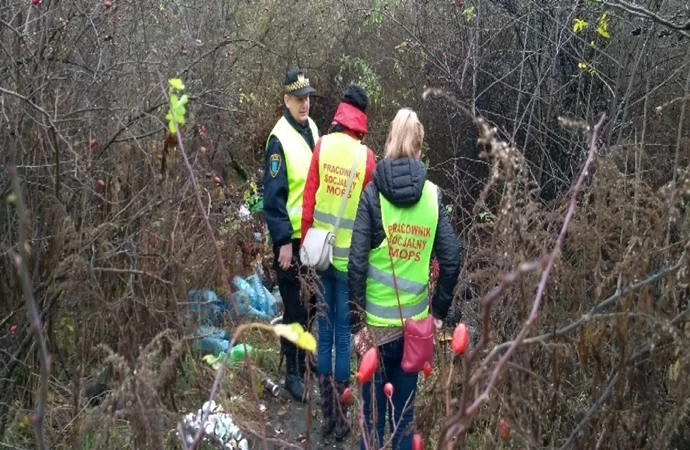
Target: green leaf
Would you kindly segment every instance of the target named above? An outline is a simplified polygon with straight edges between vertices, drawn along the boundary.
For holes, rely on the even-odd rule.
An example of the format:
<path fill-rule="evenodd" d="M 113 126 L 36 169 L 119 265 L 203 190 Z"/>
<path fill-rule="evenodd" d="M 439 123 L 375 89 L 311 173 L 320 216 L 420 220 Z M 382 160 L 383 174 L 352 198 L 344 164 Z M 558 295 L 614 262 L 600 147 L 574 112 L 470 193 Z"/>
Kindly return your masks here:
<path fill-rule="evenodd" d="M 186 110 L 185 106 L 189 100 L 188 96 L 185 94 L 178 98 L 178 96 L 173 93 L 170 97 L 170 109 L 165 117 L 168 122 L 168 126 L 171 133 L 174 134 L 176 131 L 175 123 L 181 125 L 185 125 L 185 118 Z"/>
<path fill-rule="evenodd" d="M 597 33 L 601 36 L 606 39 L 610 39 L 610 35 L 608 29 L 608 20 L 607 13 L 604 13 L 598 20 Z"/>
<path fill-rule="evenodd" d="M 181 79 L 177 78 L 173 78 L 175 79 L 169 79 L 169 87 L 173 90 L 177 91 L 181 91 L 184 90 L 184 85 Z"/>
<path fill-rule="evenodd" d="M 219 355 L 218 357 L 210 354 L 203 356 L 202 361 L 206 362 L 213 370 L 217 370 L 220 368 L 221 362 L 221 358 Z"/>
<path fill-rule="evenodd" d="M 493 215 L 489 212 L 483 211 L 485 212 L 480 212 L 478 215 L 481 222 L 486 223 L 493 223 Z"/>
<path fill-rule="evenodd" d="M 464 10 L 462 14 L 464 15 L 467 22 L 470 23 L 476 15 L 475 7 L 473 6 L 469 6 Z"/>
<path fill-rule="evenodd" d="M 573 22 L 573 33 L 577 33 L 587 28 L 588 27 L 588 23 L 582 19 L 576 18 Z"/>

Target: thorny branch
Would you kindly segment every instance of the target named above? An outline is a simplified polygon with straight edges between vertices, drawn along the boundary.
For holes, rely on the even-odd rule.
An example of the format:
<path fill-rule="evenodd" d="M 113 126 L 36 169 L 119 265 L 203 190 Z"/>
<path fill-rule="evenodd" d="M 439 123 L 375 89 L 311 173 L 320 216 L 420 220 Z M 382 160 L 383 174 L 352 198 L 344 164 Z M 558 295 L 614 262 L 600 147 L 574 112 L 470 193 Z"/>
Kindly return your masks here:
<path fill-rule="evenodd" d="M 50 371 L 50 358 L 42 329 L 41 322 L 34 296 L 30 278 L 28 262 L 29 246 L 27 224 L 28 218 L 18 175 L 15 166 L 11 163 L 8 167 L 8 173 L 13 187 L 18 217 L 18 228 L 19 232 L 18 253 L 10 252 L 17 268 L 25 299 L 27 312 L 31 328 L 38 346 L 41 369 L 41 384 L 35 412 L 31 415 L 31 422 L 36 438 L 38 450 L 42 450 L 47 448 L 43 426 L 43 421 L 45 414 L 47 402 Z"/>
<path fill-rule="evenodd" d="M 18 93 L 4 88 L 0 86 L 0 92 L 9 96 L 14 97 L 28 104 L 35 110 L 45 117 L 48 121 L 51 130 L 71 149 L 71 144 L 58 130 L 57 126 L 56 126 L 52 116 L 44 109 L 32 101 L 27 97 Z"/>
<path fill-rule="evenodd" d="M 131 274 L 145 276 L 152 278 L 164 284 L 168 285 L 172 285 L 172 281 L 162 279 L 158 275 L 140 270 L 134 269 L 123 269 L 115 268 L 97 267 L 90 269 L 94 271 L 105 272 L 118 273 L 127 274 Z"/>
<path fill-rule="evenodd" d="M 503 293 L 518 280 L 522 274 L 542 268 L 545 262 L 545 258 L 543 260 L 520 264 L 517 269 L 504 276 L 498 286 L 494 288 L 482 299 L 483 311 L 483 324 L 481 337 L 476 347 L 472 349 L 467 353 L 465 363 L 463 367 L 463 379 L 469 379 L 469 374 L 472 363 L 490 340 L 490 320 L 492 307 L 496 299 L 500 298 Z M 469 390 L 463 390 L 460 399 L 460 410 L 464 410 L 468 400 Z M 446 386 L 449 387 L 450 383 L 451 372 L 450 371 Z M 447 411 L 449 411 L 450 400 L 448 397 L 447 402 Z"/>
<path fill-rule="evenodd" d="M 601 311 L 617 303 L 623 297 L 632 292 L 635 292 L 663 277 L 680 269 L 683 265 L 684 255 L 675 264 L 652 275 L 647 278 L 636 283 L 614 294 L 595 306 L 586 314 L 581 319 L 564 326 L 553 332 L 540 335 L 525 339 L 522 344 L 528 344 L 541 343 L 554 338 L 564 336 L 575 330 L 580 328 L 590 321 L 592 317 Z M 515 341 L 508 341 L 494 347 L 482 362 L 482 366 L 486 366 L 499 352 L 513 345 Z M 476 381 L 474 376 L 471 382 Z"/>
<path fill-rule="evenodd" d="M 683 24 L 677 24 L 669 20 L 664 18 L 640 5 L 633 4 L 623 0 L 615 0 L 611 2 L 607 1 L 603 4 L 614 7 L 639 17 L 652 20 L 662 25 L 679 32 L 686 37 L 690 37 L 690 20 Z"/>
<path fill-rule="evenodd" d="M 572 432 L 566 442 L 561 446 L 560 450 L 565 450 L 574 444 L 575 440 L 589 421 L 593 418 L 607 401 L 612 394 L 617 382 L 623 368 L 621 366 L 612 377 L 598 400 L 592 405 L 583 418 Z M 638 360 L 641 356 L 646 354 L 650 350 L 650 345 L 646 345 L 630 357 L 625 364 L 626 366 Z"/>
<path fill-rule="evenodd" d="M 568 226 L 575 212 L 578 196 L 589 173 L 589 169 L 595 157 L 597 149 L 597 137 L 607 115 L 603 114 L 591 133 L 588 155 L 577 181 L 571 192 L 570 203 L 559 234 L 552 252 L 547 257 L 537 290 L 528 319 L 523 326 L 519 334 L 496 364 L 484 389 L 466 409 L 464 403 L 455 415 L 448 418 L 439 446 L 452 445 L 454 438 L 459 436 L 461 445 L 471 422 L 481 406 L 487 402 L 498 381 L 508 361 L 512 356 L 536 323 L 547 283 L 552 269 L 556 259 L 559 255 L 566 235 Z M 473 352 L 468 352 L 465 356 L 465 381 L 463 385 L 463 398 L 467 397 L 470 389 L 474 390 L 476 386 L 471 385 L 469 376 L 470 356 L 473 356 Z M 484 310 L 490 307 L 490 302 L 483 301 Z M 492 296 L 493 291 L 487 297 Z M 516 276 L 513 271 L 512 276 Z"/>
<path fill-rule="evenodd" d="M 191 181 L 197 206 L 200 213 L 213 246 L 221 273 L 222 283 L 226 291 L 226 294 L 233 307 L 234 312 L 238 322 L 242 321 L 236 304 L 232 296 L 233 291 L 231 287 L 222 254 L 199 193 L 200 191 L 193 169 L 185 151 L 181 135 L 176 121 L 174 108 L 171 108 L 172 120 L 175 125 L 177 142 L 178 146 Z M 221 363 L 212 386 L 208 401 L 212 401 L 215 397 L 221 384 L 226 366 L 230 357 L 231 352 L 227 351 Z M 189 450 L 195 450 L 201 442 L 204 432 L 204 427 L 200 426 L 191 445 L 185 447 Z M 237 338 L 247 326 L 246 324 L 238 327 L 229 345 L 231 348 L 236 342 Z M 205 409 L 199 423 L 204 424 L 208 418 L 211 410 Z M 263 442 L 265 450 L 269 449 L 264 430 L 263 437 Z M 165 84 L 162 83 L 163 95 L 170 101 L 167 93 L 164 88 Z M 251 371 L 251 365 L 248 365 L 249 375 L 253 379 Z M 186 439 L 183 433 L 179 436 L 183 442 Z"/>

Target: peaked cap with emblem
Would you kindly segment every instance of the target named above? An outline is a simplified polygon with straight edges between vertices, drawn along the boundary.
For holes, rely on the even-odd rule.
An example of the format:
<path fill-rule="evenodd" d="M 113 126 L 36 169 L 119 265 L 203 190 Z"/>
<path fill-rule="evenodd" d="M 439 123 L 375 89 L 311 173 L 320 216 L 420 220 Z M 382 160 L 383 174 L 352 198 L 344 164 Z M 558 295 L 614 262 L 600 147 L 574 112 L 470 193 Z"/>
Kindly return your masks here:
<path fill-rule="evenodd" d="M 284 81 L 285 89 L 285 93 L 293 95 L 297 97 L 302 97 L 317 91 L 310 85 L 308 75 L 305 70 L 297 69 L 298 70 L 291 71 L 287 73 Z"/>

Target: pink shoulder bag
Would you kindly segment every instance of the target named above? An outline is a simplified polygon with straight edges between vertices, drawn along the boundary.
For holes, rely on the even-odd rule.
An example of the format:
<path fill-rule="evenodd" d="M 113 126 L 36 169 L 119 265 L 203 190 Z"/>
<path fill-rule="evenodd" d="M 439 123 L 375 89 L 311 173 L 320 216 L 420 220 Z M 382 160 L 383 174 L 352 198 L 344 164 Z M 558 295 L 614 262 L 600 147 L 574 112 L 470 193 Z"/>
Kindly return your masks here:
<path fill-rule="evenodd" d="M 391 264 L 392 272 L 403 332 L 403 356 L 401 366 L 402 370 L 407 373 L 416 373 L 421 372 L 427 362 L 432 366 L 434 354 L 435 325 L 433 317 L 431 313 L 431 305 L 429 299 L 429 315 L 423 319 L 417 320 L 403 318 L 396 276 L 391 252 L 389 247 L 389 257 Z"/>

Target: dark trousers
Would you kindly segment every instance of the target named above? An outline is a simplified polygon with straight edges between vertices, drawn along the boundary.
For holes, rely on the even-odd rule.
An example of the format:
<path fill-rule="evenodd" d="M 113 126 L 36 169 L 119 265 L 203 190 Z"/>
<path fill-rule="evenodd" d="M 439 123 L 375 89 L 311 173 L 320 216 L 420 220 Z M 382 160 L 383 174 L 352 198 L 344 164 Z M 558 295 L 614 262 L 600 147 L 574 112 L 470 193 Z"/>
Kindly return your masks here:
<path fill-rule="evenodd" d="M 312 295 L 308 301 L 304 302 L 302 300 L 300 290 L 300 280 L 298 276 L 300 240 L 296 239 L 292 241 L 293 247 L 293 263 L 288 270 L 281 269 L 278 263 L 279 248 L 274 247 L 274 268 L 276 272 L 278 286 L 284 307 L 283 318 L 283 324 L 300 323 L 306 330 L 310 330 L 312 321 L 316 295 Z M 293 343 L 281 338 L 281 349 L 287 360 L 293 361 L 301 355 L 299 363 L 303 359 L 302 352 L 297 352 L 297 348 Z"/>
<path fill-rule="evenodd" d="M 372 381 L 362 386 L 362 398 L 363 402 L 365 434 L 368 438 L 368 448 L 378 448 L 388 440 L 384 437 L 386 424 L 392 434 L 394 430 L 390 449 L 395 450 L 411 450 L 413 437 L 414 405 L 418 375 L 403 372 L 401 365 L 403 353 L 403 337 L 378 347 L 379 353 L 379 367 Z M 384 393 L 384 386 L 388 381 L 395 387 L 390 401 Z M 366 449 L 364 442 L 360 439 L 360 450 Z"/>

